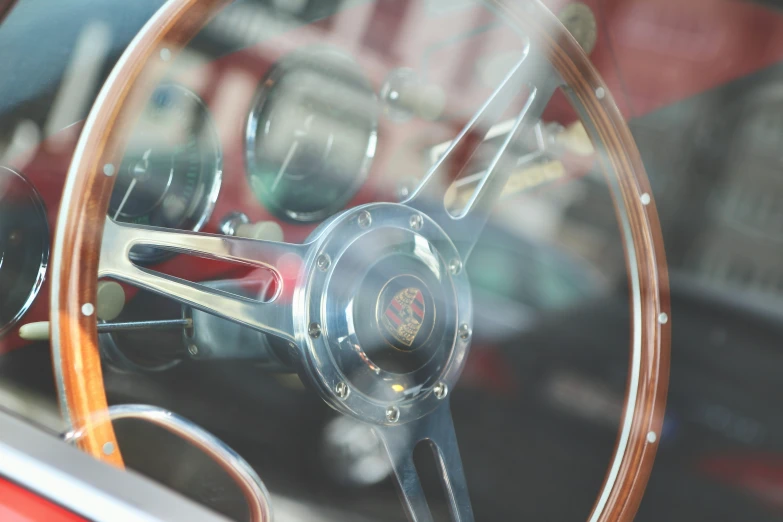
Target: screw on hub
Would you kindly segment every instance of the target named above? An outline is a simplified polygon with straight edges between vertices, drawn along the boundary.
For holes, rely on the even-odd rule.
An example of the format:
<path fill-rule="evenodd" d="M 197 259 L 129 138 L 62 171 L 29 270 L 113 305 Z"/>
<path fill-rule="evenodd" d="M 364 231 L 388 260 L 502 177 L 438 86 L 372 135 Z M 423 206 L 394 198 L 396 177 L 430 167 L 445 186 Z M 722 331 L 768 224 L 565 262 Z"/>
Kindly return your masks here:
<path fill-rule="evenodd" d="M 399 420 L 400 414 L 399 409 L 395 406 L 389 406 L 386 410 L 386 418 L 388 422 L 395 423 Z"/>
<path fill-rule="evenodd" d="M 439 382 L 433 389 L 433 391 L 435 395 L 438 399 L 442 399 L 446 397 L 448 393 L 448 387 L 445 383 Z"/>
<path fill-rule="evenodd" d="M 313 339 L 320 337 L 321 333 L 321 326 L 318 322 L 314 322 L 309 325 L 308 332 L 310 336 L 310 337 L 315 338 Z"/>

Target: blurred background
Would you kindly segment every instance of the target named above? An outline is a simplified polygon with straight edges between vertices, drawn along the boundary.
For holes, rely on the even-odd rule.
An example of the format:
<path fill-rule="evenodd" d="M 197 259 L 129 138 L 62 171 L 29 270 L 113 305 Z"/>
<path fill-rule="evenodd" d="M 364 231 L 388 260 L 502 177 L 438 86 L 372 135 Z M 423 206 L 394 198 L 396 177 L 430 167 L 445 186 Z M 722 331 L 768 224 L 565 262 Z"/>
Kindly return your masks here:
<path fill-rule="evenodd" d="M 637 520 L 734 522 L 783 520 L 783 256 L 783 3 L 722 0 L 546 0 L 546 4 L 572 34 L 602 76 L 641 152 L 659 212 L 671 278 L 672 361 L 670 395 L 656 463 Z M 132 132 L 109 208 L 109 217 L 127 223 L 299 242 L 340 209 L 372 201 L 404 200 L 518 59 L 527 37 L 500 13 L 477 0 L 239 0 L 227 8 L 175 59 Z M 590 142 L 578 116 L 580 109 L 565 89 L 555 94 L 532 134 L 512 145 L 509 183 L 467 267 L 474 296 L 475 330 L 468 364 L 451 398 L 454 420 L 476 520 L 577 520 L 587 518 L 613 452 L 628 372 L 630 317 L 625 251 L 607 177 L 596 160 L 604 145 Z M 18 0 L 0 24 L 0 406 L 20 413 L 51 432 L 66 431 L 58 410 L 49 342 L 20 337 L 21 325 L 48 320 L 48 289 L 57 275 L 46 271 L 66 173 L 85 118 L 121 52 L 163 2 L 156 0 Z M 100 335 L 109 403 L 149 403 L 172 410 L 216 434 L 249 461 L 270 489 L 278 520 L 404 520 L 384 452 L 368 427 L 331 410 L 298 377 L 275 342 L 256 332 L 241 332 L 228 343 L 203 344 L 177 329 Z M 126 464 L 236 520 L 248 517 L 239 493 L 217 466 L 176 438 L 131 420 L 115 425 Z M 246 291 L 262 297 L 270 292 L 270 278 L 241 268 L 137 248 L 135 263 L 197 282 L 248 278 L 259 284 Z M 106 304 L 97 313 L 106 322 L 176 319 L 183 315 L 178 302 L 105 280 Z M 455 209 L 465 202 L 506 132 L 521 99 L 495 127 L 446 196 Z M 436 520 L 449 519 L 431 457 L 421 451 L 416 458 Z"/>

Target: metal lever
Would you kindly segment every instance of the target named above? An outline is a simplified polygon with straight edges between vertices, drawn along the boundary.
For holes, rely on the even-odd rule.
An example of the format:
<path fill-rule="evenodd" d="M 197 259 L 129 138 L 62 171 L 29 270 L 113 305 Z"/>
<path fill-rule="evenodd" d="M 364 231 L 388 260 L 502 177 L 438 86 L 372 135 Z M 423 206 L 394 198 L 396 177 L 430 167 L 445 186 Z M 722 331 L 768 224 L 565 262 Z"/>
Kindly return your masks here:
<path fill-rule="evenodd" d="M 99 334 L 110 333 L 120 331 L 130 331 L 150 329 L 157 330 L 161 330 L 183 328 L 188 328 L 192 327 L 192 319 L 188 318 L 181 319 L 127 322 L 109 323 L 98 323 L 97 330 Z M 44 341 L 49 340 L 49 321 L 39 322 L 29 323 L 22 326 L 19 331 L 19 335 L 22 339 L 30 341 Z"/>

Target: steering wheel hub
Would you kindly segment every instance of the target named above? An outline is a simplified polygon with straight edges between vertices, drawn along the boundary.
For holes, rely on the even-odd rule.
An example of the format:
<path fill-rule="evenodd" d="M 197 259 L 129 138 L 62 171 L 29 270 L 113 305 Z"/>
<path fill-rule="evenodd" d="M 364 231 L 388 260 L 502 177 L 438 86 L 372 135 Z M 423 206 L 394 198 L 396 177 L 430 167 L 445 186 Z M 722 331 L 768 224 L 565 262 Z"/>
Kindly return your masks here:
<path fill-rule="evenodd" d="M 459 256 L 454 244 L 437 224 L 419 211 L 400 204 L 378 203 L 351 209 L 328 222 L 316 235 L 317 246 L 301 284 L 305 290 L 294 292 L 303 304 L 293 308 L 306 311 L 298 319 L 299 338 L 306 344 L 306 371 L 329 404 L 364 420 L 384 424 L 409 421 L 424 416 L 437 406 L 443 395 L 434 392 L 436 387 L 452 387 L 461 371 L 470 341 L 457 333 L 461 328 L 473 326 L 469 284 L 464 271 L 455 272 L 449 268 Z M 390 405 L 400 410 L 399 419 L 390 421 L 386 413 Z"/>

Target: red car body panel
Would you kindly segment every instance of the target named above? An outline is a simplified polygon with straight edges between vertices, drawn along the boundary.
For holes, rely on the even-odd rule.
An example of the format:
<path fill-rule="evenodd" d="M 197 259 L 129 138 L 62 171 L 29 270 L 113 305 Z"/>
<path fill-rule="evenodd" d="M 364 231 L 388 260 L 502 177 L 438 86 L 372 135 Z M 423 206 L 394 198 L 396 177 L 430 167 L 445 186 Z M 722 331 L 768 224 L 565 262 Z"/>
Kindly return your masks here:
<path fill-rule="evenodd" d="M 85 519 L 14 483 L 0 478 L 0 519 L 4 522 L 87 522 Z"/>

